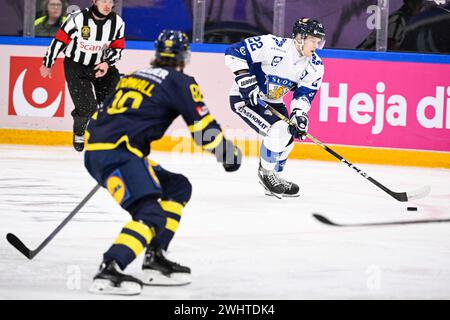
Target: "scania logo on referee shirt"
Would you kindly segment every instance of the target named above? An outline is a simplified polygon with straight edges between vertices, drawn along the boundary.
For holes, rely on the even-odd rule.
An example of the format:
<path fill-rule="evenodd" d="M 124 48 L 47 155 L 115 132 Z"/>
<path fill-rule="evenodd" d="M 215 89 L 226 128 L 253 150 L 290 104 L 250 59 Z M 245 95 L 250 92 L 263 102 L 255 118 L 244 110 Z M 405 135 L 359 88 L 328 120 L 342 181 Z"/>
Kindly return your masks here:
<path fill-rule="evenodd" d="M 107 49 L 108 48 L 108 44 L 104 44 L 102 45 L 101 43 L 89 42 L 80 41 L 80 50 L 86 52 L 91 53 L 95 53 L 100 52 Z"/>
<path fill-rule="evenodd" d="M 39 69 L 42 64 L 42 58 L 38 57 L 10 57 L 10 64 L 8 115 L 16 116 L 43 117 L 49 118 L 54 117 L 64 117 L 65 80 L 62 59 L 58 59 L 52 69 L 52 79 L 46 78 L 45 79 L 40 76 Z"/>

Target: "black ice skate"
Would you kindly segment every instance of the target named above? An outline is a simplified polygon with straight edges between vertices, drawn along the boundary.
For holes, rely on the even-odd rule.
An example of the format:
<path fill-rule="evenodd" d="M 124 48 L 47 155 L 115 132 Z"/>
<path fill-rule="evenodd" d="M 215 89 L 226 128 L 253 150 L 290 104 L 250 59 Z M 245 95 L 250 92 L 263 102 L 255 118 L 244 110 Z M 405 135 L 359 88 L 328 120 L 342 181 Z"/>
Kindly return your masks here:
<path fill-rule="evenodd" d="M 142 268 L 144 275 L 142 279 L 145 285 L 172 286 L 176 286 L 189 284 L 191 281 L 191 272 L 189 267 L 183 266 L 167 259 L 164 255 L 164 251 L 161 249 L 157 249 L 149 247 L 146 251 Z"/>
<path fill-rule="evenodd" d="M 73 145 L 75 150 L 79 152 L 82 152 L 84 149 L 84 145 L 85 141 L 84 139 L 84 135 L 78 135 L 74 134 L 73 137 Z"/>
<path fill-rule="evenodd" d="M 272 170 L 268 170 L 264 169 L 260 164 L 258 171 L 258 176 L 260 180 L 261 185 L 263 186 L 266 191 L 266 195 L 268 193 L 280 199 L 283 194 L 284 194 L 286 190 L 284 185 L 276 173 Z"/>
<path fill-rule="evenodd" d="M 95 275 L 93 283 L 89 289 L 89 292 L 97 294 L 105 294 L 128 295 L 136 295 L 141 293 L 143 285 L 140 280 L 129 275 L 124 274 L 120 272 L 118 267 L 115 261 L 111 261 L 107 262 L 103 261 L 97 274 Z"/>
<path fill-rule="evenodd" d="M 281 195 L 284 197 L 297 197 L 300 195 L 299 192 L 299 186 L 296 184 L 292 182 L 287 181 L 284 179 L 280 177 L 279 176 L 280 181 L 281 181 L 285 188 L 285 192 Z"/>

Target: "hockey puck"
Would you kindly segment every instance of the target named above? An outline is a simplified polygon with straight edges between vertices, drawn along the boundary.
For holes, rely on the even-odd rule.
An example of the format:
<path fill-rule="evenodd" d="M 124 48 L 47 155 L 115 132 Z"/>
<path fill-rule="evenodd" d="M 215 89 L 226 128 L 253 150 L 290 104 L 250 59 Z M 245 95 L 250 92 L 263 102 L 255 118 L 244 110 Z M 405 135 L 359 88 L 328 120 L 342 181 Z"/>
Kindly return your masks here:
<path fill-rule="evenodd" d="M 416 207 L 407 207 L 407 210 L 410 211 L 416 211 L 419 209 Z"/>

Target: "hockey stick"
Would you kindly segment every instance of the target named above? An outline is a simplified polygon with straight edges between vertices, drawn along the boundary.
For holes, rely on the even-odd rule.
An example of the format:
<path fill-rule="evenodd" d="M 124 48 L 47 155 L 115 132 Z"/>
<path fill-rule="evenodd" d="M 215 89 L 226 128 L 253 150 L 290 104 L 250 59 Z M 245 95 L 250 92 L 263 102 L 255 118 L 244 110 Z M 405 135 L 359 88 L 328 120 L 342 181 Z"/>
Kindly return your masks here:
<path fill-rule="evenodd" d="M 435 223 L 450 222 L 450 219 L 433 219 L 421 220 L 399 221 L 384 222 L 366 223 L 356 223 L 340 224 L 333 222 L 329 219 L 319 214 L 312 213 L 315 218 L 322 223 L 328 225 L 338 227 L 361 227 L 380 226 L 399 225 L 416 224 L 431 223 Z"/>
<path fill-rule="evenodd" d="M 100 187 L 98 183 L 89 193 L 76 207 L 61 223 L 35 250 L 30 250 L 18 237 L 11 233 L 8 233 L 6 237 L 9 243 L 13 246 L 30 260 L 40 252 L 55 236 L 72 218 L 88 201 L 96 192 Z"/>
<path fill-rule="evenodd" d="M 395 192 L 386 187 L 350 162 L 333 150 L 308 133 L 306 135 L 309 139 L 329 153 L 339 160 L 344 163 L 348 166 L 353 169 L 363 177 L 384 191 L 397 200 L 401 202 L 406 202 L 410 200 L 422 198 L 428 195 L 431 190 L 430 186 L 425 186 L 416 190 L 408 192 Z M 295 124 L 271 106 L 262 100 L 258 99 L 258 103 L 263 107 L 269 110 L 278 117 L 290 125 L 295 126 Z"/>

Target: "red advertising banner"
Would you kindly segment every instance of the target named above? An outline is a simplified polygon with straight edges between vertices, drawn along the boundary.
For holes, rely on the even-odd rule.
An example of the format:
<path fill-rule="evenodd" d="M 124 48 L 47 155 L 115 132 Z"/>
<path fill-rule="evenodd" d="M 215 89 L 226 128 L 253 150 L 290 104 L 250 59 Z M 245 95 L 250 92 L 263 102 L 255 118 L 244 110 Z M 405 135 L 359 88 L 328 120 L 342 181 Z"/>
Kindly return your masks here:
<path fill-rule="evenodd" d="M 42 57 L 26 57 L 10 56 L 10 62 L 9 85 L 9 92 L 8 115 L 24 117 L 41 117 L 45 118 L 60 117 L 64 117 L 65 79 L 62 59 L 57 59 L 52 69 L 52 79 L 46 78 L 42 78 L 39 71 L 42 61 Z"/>

